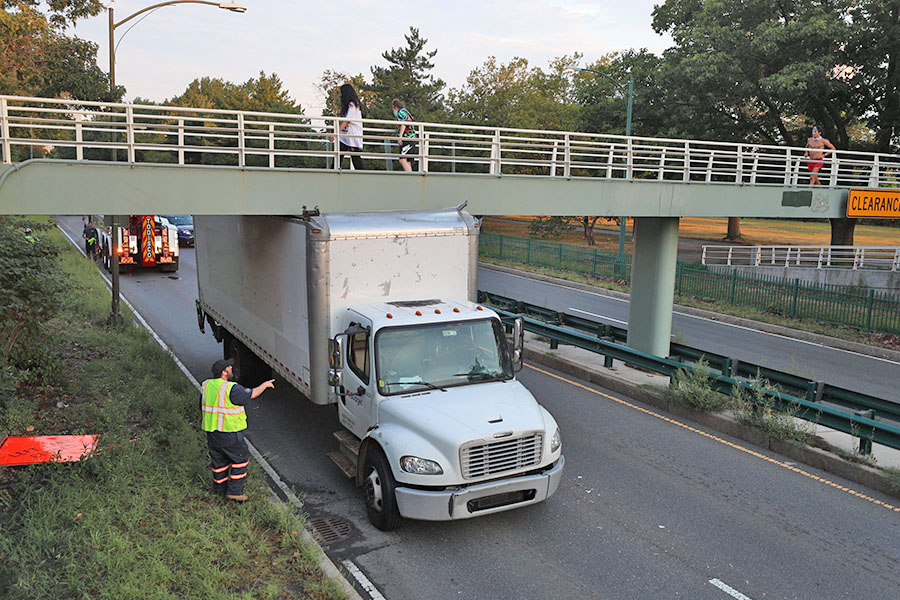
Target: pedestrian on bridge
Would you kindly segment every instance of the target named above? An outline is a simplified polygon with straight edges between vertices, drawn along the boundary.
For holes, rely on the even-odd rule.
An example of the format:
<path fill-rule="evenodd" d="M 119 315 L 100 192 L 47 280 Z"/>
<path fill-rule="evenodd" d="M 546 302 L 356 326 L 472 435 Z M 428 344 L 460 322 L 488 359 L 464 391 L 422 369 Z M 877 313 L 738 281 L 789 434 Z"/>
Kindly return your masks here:
<path fill-rule="evenodd" d="M 808 158 L 807 168 L 810 174 L 810 185 L 822 185 L 818 178 L 818 174 L 824 165 L 824 158 L 830 153 L 818 151 L 827 147 L 833 151 L 836 150 L 835 146 L 827 139 L 822 136 L 818 127 L 814 125 L 812 129 L 812 137 L 809 138 L 806 146 L 807 150 L 803 157 Z"/>
<path fill-rule="evenodd" d="M 400 153 L 401 157 L 399 161 L 404 171 L 408 172 L 412 172 L 412 166 L 408 157 L 416 154 L 416 134 L 414 126 L 406 124 L 414 120 L 405 107 L 403 102 L 395 98 L 392 102 L 393 113 L 402 123 L 399 128 L 399 136 L 398 143 L 400 147 Z"/>
<path fill-rule="evenodd" d="M 201 390 L 202 426 L 207 435 L 207 442 L 211 464 L 214 490 L 229 500 L 244 503 L 249 497 L 243 492 L 249 457 L 249 452 L 244 436 L 247 422 L 244 404 L 259 396 L 267 389 L 274 388 L 274 379 L 265 381 L 253 389 L 247 388 L 233 381 L 233 359 L 216 361 L 212 366 L 213 378 L 203 381 Z"/>
<path fill-rule="evenodd" d="M 345 83 L 340 88 L 341 102 L 340 117 L 348 119 L 340 122 L 339 131 L 344 135 L 339 135 L 339 145 L 341 153 L 349 153 L 353 170 L 363 170 L 363 162 L 360 154 L 363 148 L 363 126 L 359 120 L 363 118 L 360 101 L 357 93 L 351 84 Z M 333 140 L 333 136 L 329 136 L 329 140 Z M 342 154 L 338 156 L 340 162 Z"/>

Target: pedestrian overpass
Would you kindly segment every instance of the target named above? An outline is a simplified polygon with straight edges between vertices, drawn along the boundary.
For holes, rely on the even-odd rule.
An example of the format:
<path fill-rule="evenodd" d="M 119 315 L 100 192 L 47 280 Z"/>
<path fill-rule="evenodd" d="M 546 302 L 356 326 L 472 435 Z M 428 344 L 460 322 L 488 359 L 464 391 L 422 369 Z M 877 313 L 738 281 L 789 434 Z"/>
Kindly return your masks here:
<path fill-rule="evenodd" d="M 823 186 L 808 186 L 803 148 L 414 122 L 418 143 L 415 172 L 402 172 L 396 162 L 397 123 L 363 119 L 363 171 L 343 169 L 335 140 L 341 119 L 292 114 L 0 96 L 0 214 L 300 214 L 304 207 L 330 212 L 396 209 L 446 208 L 468 202 L 468 210 L 477 215 L 634 216 L 635 222 L 628 344 L 659 356 L 668 354 L 679 222 L 681 216 L 722 217 L 832 218 L 845 216 L 848 188 L 896 185 L 900 156 L 841 151 L 831 152 L 820 175 Z"/>

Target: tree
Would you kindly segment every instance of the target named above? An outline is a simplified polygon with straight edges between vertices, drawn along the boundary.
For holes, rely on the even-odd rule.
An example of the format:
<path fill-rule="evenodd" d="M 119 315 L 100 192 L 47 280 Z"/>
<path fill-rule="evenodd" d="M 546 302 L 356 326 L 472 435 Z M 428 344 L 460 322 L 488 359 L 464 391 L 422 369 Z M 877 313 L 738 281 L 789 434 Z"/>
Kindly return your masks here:
<path fill-rule="evenodd" d="M 165 101 L 168 105 L 225 110 L 237 110 L 302 114 L 302 107 L 291 97 L 277 74 L 266 75 L 265 71 L 260 71 L 258 79 L 249 78 L 245 83 L 237 84 L 218 78 L 204 77 L 193 80 L 181 94 Z"/>
<path fill-rule="evenodd" d="M 374 101 L 370 111 L 371 118 L 386 119 L 393 119 L 391 104 L 393 98 L 400 98 L 417 121 L 440 120 L 444 113 L 444 100 L 441 91 L 446 85 L 442 80 L 436 78 L 430 73 L 434 66 L 433 60 L 438 50 L 426 51 L 427 39 L 421 37 L 417 28 L 409 27 L 409 34 L 405 35 L 406 46 L 383 52 L 382 56 L 390 65 L 386 67 L 371 66 L 372 80 L 367 89 L 373 93 Z"/>
<path fill-rule="evenodd" d="M 0 0 L 0 93 L 44 97 L 66 97 L 75 100 L 119 101 L 124 93 L 124 88 L 120 87 L 110 93 L 108 76 L 96 64 L 97 44 L 63 34 L 66 24 L 87 16 L 95 15 L 103 6 L 92 0 L 55 0 L 49 4 L 50 19 L 35 8 L 41 3 L 29 0 L 14 1 Z"/>
<path fill-rule="evenodd" d="M 548 73 L 537 67 L 530 67 L 527 59 L 516 57 L 506 64 L 500 63 L 492 55 L 482 65 L 471 72 L 462 88 L 449 90 L 448 103 L 451 117 L 454 121 L 473 124 L 528 129 L 574 130 L 578 111 L 571 79 L 564 74 L 565 66 L 579 59 L 581 55 L 563 56 L 552 60 Z"/>
<path fill-rule="evenodd" d="M 301 105 L 291 98 L 279 76 L 273 73 L 269 75 L 262 71 L 257 78 L 250 78 L 245 82 L 238 84 L 219 78 L 203 77 L 192 81 L 181 95 L 166 100 L 165 104 L 200 109 L 193 113 L 194 117 L 206 114 L 202 109 L 233 110 L 291 114 L 290 118 L 272 117 L 273 121 L 283 121 L 303 125 L 308 124 L 308 120 L 302 117 L 303 111 Z M 188 152 L 185 156 L 185 162 L 208 164 L 236 164 L 237 156 L 229 153 L 218 153 Z M 244 124 L 247 135 L 245 142 L 249 148 L 268 149 L 268 124 Z M 186 144 L 200 147 L 228 145 L 228 137 L 213 138 L 188 135 L 185 139 Z M 275 149 L 286 150 L 310 150 L 310 142 L 308 136 L 305 140 L 276 140 Z M 307 163 L 304 157 L 278 157 L 277 167 L 314 166 Z M 252 166 L 263 166 L 268 164 L 268 157 L 262 154 L 249 153 L 245 157 L 246 164 Z M 233 125 L 210 120 L 206 126 L 210 130 L 220 127 L 224 129 L 223 135 L 234 135 Z M 291 132 L 302 133 L 302 129 L 295 129 Z"/>
<path fill-rule="evenodd" d="M 721 0 L 712 3 L 698 0 L 668 0 L 654 9 L 653 27 L 658 33 L 670 32 L 676 45 L 665 52 L 664 76 L 678 98 L 696 113 L 695 124 L 718 131 L 716 138 L 803 146 L 809 126 L 815 121 L 839 149 L 851 148 L 853 126 L 877 108 L 890 114 L 894 102 L 897 74 L 880 64 L 896 55 L 896 37 L 890 37 L 872 49 L 873 36 L 897 34 L 897 8 L 890 10 L 877 0 Z M 864 59 L 869 60 L 864 71 L 871 72 L 870 81 L 879 83 L 880 94 L 861 81 L 855 88 L 836 75 L 835 67 L 855 65 Z M 832 219 L 832 244 L 852 245 L 855 221 Z M 882 140 L 893 137 L 893 117 L 886 113 L 887 122 L 880 123 Z"/>

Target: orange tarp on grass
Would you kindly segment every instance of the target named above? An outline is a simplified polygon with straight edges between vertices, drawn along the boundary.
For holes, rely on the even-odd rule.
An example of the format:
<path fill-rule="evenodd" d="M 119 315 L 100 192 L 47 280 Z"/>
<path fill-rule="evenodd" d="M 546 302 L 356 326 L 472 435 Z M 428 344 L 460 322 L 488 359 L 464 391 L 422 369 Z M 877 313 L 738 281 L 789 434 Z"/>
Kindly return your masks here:
<path fill-rule="evenodd" d="M 16 466 L 29 465 L 50 462 L 74 462 L 91 453 L 95 450 L 99 435 L 62 435 L 58 436 L 33 436 L 7 437 L 0 440 L 0 466 Z"/>

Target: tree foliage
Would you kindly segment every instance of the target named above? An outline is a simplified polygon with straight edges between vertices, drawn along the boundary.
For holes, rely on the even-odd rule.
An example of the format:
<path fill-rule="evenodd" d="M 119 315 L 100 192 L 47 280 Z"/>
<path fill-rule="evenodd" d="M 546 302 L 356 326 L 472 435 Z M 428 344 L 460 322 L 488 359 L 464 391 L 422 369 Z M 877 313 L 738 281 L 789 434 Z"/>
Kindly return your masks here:
<path fill-rule="evenodd" d="M 219 78 L 204 77 L 191 82 L 182 94 L 166 100 L 167 104 L 178 106 L 215 109 L 302 114 L 302 107 L 290 95 L 279 76 L 273 72 L 270 76 L 261 70 L 258 78 L 250 78 L 245 82 L 238 84 Z"/>
<path fill-rule="evenodd" d="M 410 26 L 409 33 L 405 35 L 406 46 L 389 50 L 382 53 L 382 57 L 388 62 L 388 66 L 371 66 L 372 80 L 366 89 L 372 93 L 374 100 L 368 117 L 382 119 L 393 119 L 391 104 L 393 98 L 401 99 L 417 121 L 438 120 L 444 115 L 444 99 L 442 93 L 446 83 L 431 73 L 434 66 L 433 60 L 438 50 L 425 50 L 428 40 L 420 36 L 419 29 Z"/>
<path fill-rule="evenodd" d="M 527 59 L 516 57 L 506 64 L 500 63 L 492 56 L 470 73 L 463 88 L 449 91 L 449 109 L 451 118 L 455 121 L 481 125 L 531 129 L 574 130 L 578 112 L 571 80 L 564 72 L 565 66 L 579 59 L 580 54 L 573 57 L 565 56 L 553 59 L 547 72 L 538 67 L 530 67 Z"/>
<path fill-rule="evenodd" d="M 4 1 L 0 13 L 0 93 L 44 97 L 64 97 L 80 100 L 116 101 L 122 98 L 124 87 L 110 93 L 108 75 L 96 65 L 97 44 L 64 33 L 64 25 L 81 17 L 96 14 L 94 2 L 88 0 L 69 2 L 50 2 L 51 15 L 49 19 L 35 8 L 40 3 L 24 1 L 18 2 Z"/>

